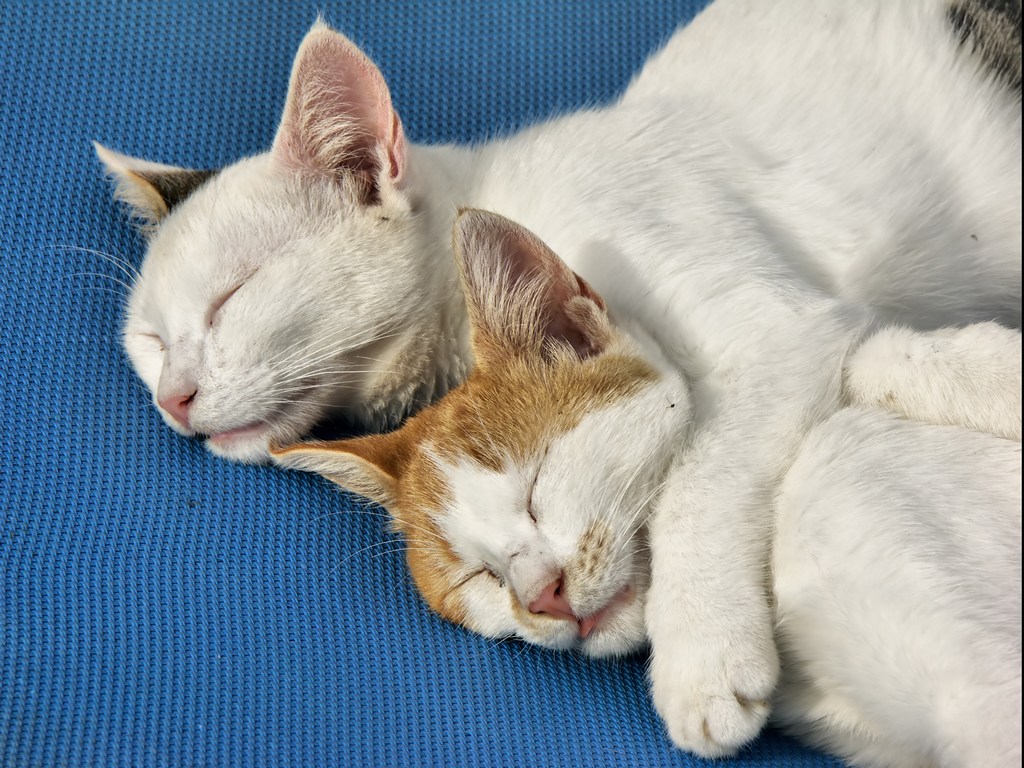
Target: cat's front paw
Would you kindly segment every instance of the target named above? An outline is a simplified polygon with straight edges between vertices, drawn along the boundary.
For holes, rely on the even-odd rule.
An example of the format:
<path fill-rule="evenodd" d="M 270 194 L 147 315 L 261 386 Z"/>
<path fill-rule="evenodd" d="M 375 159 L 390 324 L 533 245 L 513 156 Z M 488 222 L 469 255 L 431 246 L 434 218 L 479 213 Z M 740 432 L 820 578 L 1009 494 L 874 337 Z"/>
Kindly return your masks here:
<path fill-rule="evenodd" d="M 769 635 L 767 642 L 745 642 L 715 646 L 702 643 L 673 643 L 669 649 L 655 645 L 651 671 L 654 704 L 665 724 L 671 739 L 678 747 L 705 757 L 715 757 L 732 754 L 759 734 L 769 715 L 771 698 L 779 677 L 778 656 Z"/>

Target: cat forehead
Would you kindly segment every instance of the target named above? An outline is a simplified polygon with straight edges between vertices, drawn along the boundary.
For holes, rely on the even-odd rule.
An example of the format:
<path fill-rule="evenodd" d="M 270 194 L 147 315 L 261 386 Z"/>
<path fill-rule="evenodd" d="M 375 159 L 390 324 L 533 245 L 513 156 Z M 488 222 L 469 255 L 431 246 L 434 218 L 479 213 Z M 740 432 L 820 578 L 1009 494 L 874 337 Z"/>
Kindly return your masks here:
<path fill-rule="evenodd" d="M 577 360 L 569 350 L 552 360 L 542 362 L 516 356 L 484 371 L 475 370 L 464 385 L 455 391 L 438 407 L 431 409 L 424 431 L 439 459 L 450 465 L 457 465 L 465 458 L 489 470 L 501 471 L 510 465 L 529 464 L 555 438 L 574 429 L 587 414 L 629 398 L 656 381 L 659 376 L 650 365 L 636 356 L 611 352 L 583 361 Z"/>
<path fill-rule="evenodd" d="M 175 208 L 157 230 L 152 240 L 151 252 L 171 254 L 185 250 L 192 252 L 208 251 L 227 256 L 252 252 L 256 255 L 263 255 L 290 242 L 312 242 L 325 233 L 341 230 L 351 235 L 352 226 L 358 227 L 365 209 L 361 203 L 353 181 L 347 178 L 330 180 L 287 173 L 277 165 L 271 155 L 264 154 L 244 159 L 224 168 Z"/>
<path fill-rule="evenodd" d="M 344 183 L 320 183 L 316 180 L 300 180 L 281 173 L 267 154 L 243 160 L 225 168 L 173 210 L 155 231 L 149 245 L 133 301 L 139 311 L 155 303 L 164 306 L 193 298 L 201 304 L 231 288 L 268 264 L 289 265 L 284 280 L 311 280 L 326 270 L 334 274 L 337 282 L 352 279 L 362 269 L 372 270 L 374 259 L 335 258 L 345 248 L 356 255 L 373 251 L 374 226 L 363 207 L 350 200 Z"/>

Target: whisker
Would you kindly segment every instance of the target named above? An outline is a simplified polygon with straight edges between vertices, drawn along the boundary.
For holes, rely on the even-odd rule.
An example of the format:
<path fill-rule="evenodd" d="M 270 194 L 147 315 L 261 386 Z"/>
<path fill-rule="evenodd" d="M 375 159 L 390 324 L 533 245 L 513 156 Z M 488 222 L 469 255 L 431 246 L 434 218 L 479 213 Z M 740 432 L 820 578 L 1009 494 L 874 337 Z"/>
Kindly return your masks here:
<path fill-rule="evenodd" d="M 130 293 L 133 287 L 118 278 L 114 276 L 101 273 L 89 272 L 80 272 L 78 273 L 72 273 L 62 276 L 62 278 L 60 279 L 86 277 L 95 277 L 105 279 L 123 287 Z"/>
<path fill-rule="evenodd" d="M 120 299 L 125 299 L 124 295 L 120 292 L 112 289 L 95 286 L 78 286 L 76 290 L 106 293 L 115 296 Z"/>
<path fill-rule="evenodd" d="M 347 328 L 338 329 L 306 344 L 304 339 L 300 339 L 283 351 L 292 353 L 280 358 L 276 361 L 282 366 L 304 356 L 308 357 L 319 354 L 326 350 L 329 355 L 331 351 L 344 351 L 344 347 L 354 349 L 374 343 L 381 340 L 399 335 L 398 331 L 387 334 L 377 334 L 378 329 L 384 328 L 383 324 L 369 329 L 365 329 L 358 334 L 354 334 Z M 359 336 L 369 336 L 367 340 L 362 340 Z"/>
<path fill-rule="evenodd" d="M 400 543 L 396 540 L 385 540 L 387 541 L 378 542 L 362 548 L 351 553 L 340 561 L 327 575 L 328 577 L 336 573 L 339 569 L 353 558 L 364 552 L 381 545 L 390 544 L 392 545 Z"/>
<path fill-rule="evenodd" d="M 447 543 L 446 539 L 435 531 L 418 525 L 406 522 L 402 524 L 407 526 L 413 530 L 422 532 L 441 542 Z M 389 514 L 359 509 L 361 510 L 350 510 L 359 514 L 363 514 L 371 516 L 384 518 L 390 521 L 394 519 Z"/>
<path fill-rule="evenodd" d="M 297 378 L 301 376 L 337 355 L 342 354 L 344 350 L 331 347 L 321 351 L 310 353 L 310 356 L 286 367 L 279 365 L 278 368 L 288 378 Z"/>
<path fill-rule="evenodd" d="M 55 250 L 76 252 L 77 253 L 85 253 L 97 256 L 107 261 L 116 267 L 134 284 L 140 277 L 140 273 L 127 259 L 108 253 L 94 249 L 79 246 L 58 244 L 53 246 Z"/>

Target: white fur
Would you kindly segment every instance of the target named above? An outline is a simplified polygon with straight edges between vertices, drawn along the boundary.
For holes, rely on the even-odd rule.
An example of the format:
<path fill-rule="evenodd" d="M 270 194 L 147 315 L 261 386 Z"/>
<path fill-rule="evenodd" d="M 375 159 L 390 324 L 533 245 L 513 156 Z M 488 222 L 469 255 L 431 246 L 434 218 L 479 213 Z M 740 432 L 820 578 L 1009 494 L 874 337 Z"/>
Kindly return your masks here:
<path fill-rule="evenodd" d="M 773 710 L 777 721 L 806 740 L 863 766 L 1020 766 L 1021 753 L 1021 444 L 961 429 L 902 421 L 877 411 L 848 408 L 812 432 L 786 478 L 779 501 L 773 560 L 777 626 L 784 672 Z"/>
<path fill-rule="evenodd" d="M 268 438 L 290 440 L 338 404 L 365 420 L 388 421 L 463 375 L 469 349 L 450 249 L 450 228 L 457 204 L 493 209 L 531 228 L 606 298 L 613 318 L 643 328 L 693 383 L 696 422 L 686 452 L 669 477 L 652 521 L 653 582 L 648 599 L 654 700 L 677 745 L 708 755 L 730 752 L 759 732 L 778 668 L 766 591 L 770 493 L 806 431 L 840 406 L 842 357 L 878 317 L 922 329 L 997 318 L 1019 327 L 1021 292 L 1021 104 L 956 47 L 940 0 L 841 2 L 837 0 L 719 0 L 653 58 L 617 105 L 562 117 L 477 148 L 409 146 L 401 185 L 386 185 L 380 203 L 360 204 L 341 186 L 283 173 L 271 156 L 242 161 L 171 213 L 154 238 L 126 323 L 127 349 L 149 388 L 157 390 L 162 368 L 198 381 L 194 431 L 213 433 L 265 418 L 271 427 L 256 439 L 212 447 L 222 454 L 251 460 L 262 455 Z M 203 329 L 212 286 L 228 286 L 239 262 L 260 265 L 254 282 L 225 305 L 217 332 Z M 168 352 L 138 341 L 145 332 L 162 336 Z"/>
<path fill-rule="evenodd" d="M 692 366 L 715 367 L 724 339 L 786 335 L 785 307 L 838 297 L 920 326 L 1001 317 L 1020 324 L 1020 108 L 956 51 L 939 2 L 845 4 L 815 0 L 770 3 L 719 0 L 652 58 L 618 105 L 549 121 L 512 138 L 473 148 L 410 146 L 400 185 L 383 183 L 381 201 L 367 206 L 351 188 L 292 173 L 274 152 L 231 166 L 170 213 L 155 233 L 130 304 L 124 334 L 129 357 L 156 399 L 166 353 L 174 358 L 168 382 L 196 384 L 195 425 L 187 434 L 217 434 L 262 420 L 270 424 L 253 436 L 207 443 L 220 456 L 260 460 L 270 439 L 294 440 L 320 418 L 340 414 L 377 429 L 394 423 L 406 410 L 435 398 L 464 375 L 468 359 L 466 333 L 449 251 L 450 227 L 457 204 L 492 208 L 528 225 L 587 277 L 620 313 L 644 305 L 643 318 Z M 211 301 L 258 265 L 271 273 L 233 297 L 216 334 L 204 327 Z M 130 171 L 167 169 L 108 152 L 103 157 L 127 199 L 149 201 L 125 179 Z M 359 132 L 329 113 L 308 126 L 313 133 L 325 125 L 349 141 Z M 323 141 L 318 145 L 344 156 L 344 141 Z M 744 325 L 747 315 L 763 318 L 752 336 Z M 319 24 L 310 39 L 326 34 Z"/>

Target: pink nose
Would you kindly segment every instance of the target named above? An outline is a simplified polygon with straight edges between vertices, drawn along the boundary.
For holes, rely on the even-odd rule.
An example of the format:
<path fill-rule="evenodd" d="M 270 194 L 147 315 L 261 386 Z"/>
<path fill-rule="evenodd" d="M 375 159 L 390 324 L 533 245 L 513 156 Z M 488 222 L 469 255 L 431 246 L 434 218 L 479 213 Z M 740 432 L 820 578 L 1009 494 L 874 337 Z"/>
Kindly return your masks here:
<path fill-rule="evenodd" d="M 189 428 L 189 410 L 198 390 L 192 390 L 190 393 L 184 394 L 177 393 L 163 399 L 159 400 L 160 407 L 166 411 L 178 422 L 185 428 Z"/>
<path fill-rule="evenodd" d="M 529 611 L 536 614 L 547 614 L 559 618 L 566 619 L 576 622 L 577 618 L 566 599 L 562 594 L 562 579 L 561 575 L 549 584 L 542 591 L 540 595 L 529 604 Z"/>

